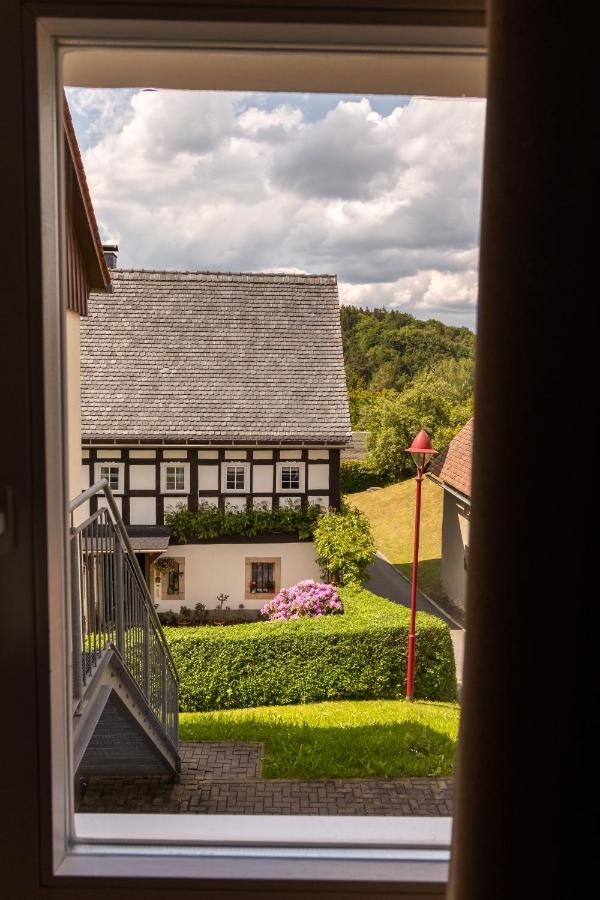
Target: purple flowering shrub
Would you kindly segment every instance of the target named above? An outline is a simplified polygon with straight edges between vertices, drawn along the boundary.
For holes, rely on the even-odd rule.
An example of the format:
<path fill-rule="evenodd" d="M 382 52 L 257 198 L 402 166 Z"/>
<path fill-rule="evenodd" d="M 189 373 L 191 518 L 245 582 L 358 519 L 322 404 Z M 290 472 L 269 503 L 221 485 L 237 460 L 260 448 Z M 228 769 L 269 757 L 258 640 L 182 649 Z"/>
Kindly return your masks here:
<path fill-rule="evenodd" d="M 335 587 L 329 584 L 318 583 L 313 580 L 304 580 L 291 587 L 282 589 L 276 596 L 262 607 L 261 613 L 267 616 L 269 621 L 275 621 L 314 617 L 343 613 L 343 606 Z"/>

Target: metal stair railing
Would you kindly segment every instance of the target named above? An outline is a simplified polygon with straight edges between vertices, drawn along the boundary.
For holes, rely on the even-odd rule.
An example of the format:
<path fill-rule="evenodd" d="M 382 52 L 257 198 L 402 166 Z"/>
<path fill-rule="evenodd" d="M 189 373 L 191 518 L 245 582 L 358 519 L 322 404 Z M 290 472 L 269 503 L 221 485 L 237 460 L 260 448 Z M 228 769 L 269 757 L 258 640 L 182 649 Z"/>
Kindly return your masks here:
<path fill-rule="evenodd" d="M 109 649 L 116 651 L 128 671 L 140 689 L 176 753 L 178 745 L 178 674 L 147 585 L 138 563 L 107 479 L 103 478 L 69 503 L 71 519 L 70 540 L 72 611 L 73 695 L 75 709 L 79 706 L 103 654 Z M 107 503 L 79 524 L 74 524 L 74 513 L 91 498 L 103 494 Z"/>

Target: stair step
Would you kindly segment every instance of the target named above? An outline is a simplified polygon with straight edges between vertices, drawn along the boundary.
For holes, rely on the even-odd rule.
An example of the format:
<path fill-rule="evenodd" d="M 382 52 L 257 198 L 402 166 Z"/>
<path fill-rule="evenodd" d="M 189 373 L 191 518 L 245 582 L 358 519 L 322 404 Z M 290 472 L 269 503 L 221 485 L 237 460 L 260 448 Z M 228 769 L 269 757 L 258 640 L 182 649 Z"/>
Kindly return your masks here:
<path fill-rule="evenodd" d="M 96 775 L 132 776 L 139 775 L 162 775 L 177 776 L 180 766 L 178 751 L 171 746 L 162 726 L 150 709 L 145 699 L 124 667 L 116 652 L 109 651 L 89 684 L 74 721 L 75 757 L 78 779 Z"/>

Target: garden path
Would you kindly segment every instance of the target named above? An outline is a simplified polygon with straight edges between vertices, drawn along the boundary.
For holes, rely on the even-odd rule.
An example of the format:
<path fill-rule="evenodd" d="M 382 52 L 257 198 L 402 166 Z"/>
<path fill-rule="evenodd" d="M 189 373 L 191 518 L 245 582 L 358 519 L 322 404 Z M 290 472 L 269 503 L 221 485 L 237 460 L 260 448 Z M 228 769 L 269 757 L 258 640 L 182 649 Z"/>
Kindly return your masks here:
<path fill-rule="evenodd" d="M 223 742 L 185 742 L 180 745 L 182 769 L 179 784 L 169 783 L 168 778 L 157 776 L 126 778 L 95 777 L 80 786 L 79 813 L 169 813 L 277 815 L 452 816 L 452 779 L 421 777 L 398 779 L 373 778 L 347 779 L 263 779 L 261 773 L 264 749 L 261 743 Z"/>
<path fill-rule="evenodd" d="M 379 552 L 368 570 L 368 577 L 365 581 L 365 587 L 369 590 L 396 603 L 409 607 L 411 602 L 411 585 Z M 465 631 L 463 627 L 432 602 L 426 595 L 417 591 L 417 610 L 428 613 L 442 619 L 449 626 L 453 644 L 458 685 L 462 685 Z"/>

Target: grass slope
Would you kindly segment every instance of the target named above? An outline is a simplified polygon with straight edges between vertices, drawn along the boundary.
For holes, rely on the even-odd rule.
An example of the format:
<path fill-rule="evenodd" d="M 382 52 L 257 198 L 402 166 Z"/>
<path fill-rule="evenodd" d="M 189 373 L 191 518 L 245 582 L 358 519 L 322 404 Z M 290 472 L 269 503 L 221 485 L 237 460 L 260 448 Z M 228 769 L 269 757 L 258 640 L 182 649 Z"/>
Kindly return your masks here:
<path fill-rule="evenodd" d="M 412 569 L 414 516 L 415 508 L 415 482 L 413 478 L 375 491 L 367 491 L 350 495 L 344 499 L 364 512 L 370 521 L 376 545 L 383 555 L 404 575 L 411 579 Z M 443 490 L 425 478 L 422 493 L 419 565 L 419 588 L 434 597 L 441 595 L 441 545 Z"/>
<path fill-rule="evenodd" d="M 281 707 L 261 707 L 205 713 L 185 713 L 180 716 L 181 740 L 188 741 L 260 741 L 265 743 L 263 775 L 267 778 L 345 778 L 368 777 L 446 776 L 452 773 L 458 730 L 459 706 L 452 703 L 418 702 L 409 703 L 399 700 L 376 700 L 372 701 L 344 701 Z"/>

